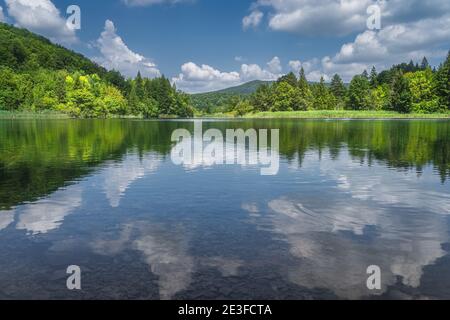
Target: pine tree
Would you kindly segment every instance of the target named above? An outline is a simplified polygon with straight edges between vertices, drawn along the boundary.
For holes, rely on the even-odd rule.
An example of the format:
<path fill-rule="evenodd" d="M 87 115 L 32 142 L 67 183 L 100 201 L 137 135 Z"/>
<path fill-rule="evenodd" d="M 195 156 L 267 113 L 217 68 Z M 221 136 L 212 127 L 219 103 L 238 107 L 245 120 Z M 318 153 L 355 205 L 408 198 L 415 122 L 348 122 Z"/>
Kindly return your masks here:
<path fill-rule="evenodd" d="M 299 100 L 300 100 L 298 108 L 298 110 L 308 110 L 311 108 L 313 101 L 313 97 L 310 86 L 306 77 L 304 69 L 303 70 L 303 66 L 300 71 L 300 73 L 298 85 Z"/>
<path fill-rule="evenodd" d="M 394 77 L 392 85 L 391 102 L 393 109 L 398 112 L 403 113 L 407 113 L 411 112 L 412 106 L 412 96 L 409 85 L 408 80 L 404 76 L 402 72 L 397 72 Z"/>
<path fill-rule="evenodd" d="M 376 88 L 378 85 L 378 75 L 375 66 L 373 66 L 370 75 L 370 84 L 372 88 Z"/>
<path fill-rule="evenodd" d="M 314 101 L 313 108 L 317 110 L 327 110 L 334 109 L 335 105 L 334 104 L 334 100 L 327 87 L 326 88 L 324 77 L 323 79 L 323 75 L 320 80 L 319 84 L 317 84 L 313 85 L 313 91 Z"/>
<path fill-rule="evenodd" d="M 369 99 L 370 93 L 370 84 L 368 80 L 365 76 L 361 75 L 356 75 L 352 80 L 349 87 L 348 95 L 347 108 L 354 110 L 368 110 L 370 107 L 370 103 Z"/>
<path fill-rule="evenodd" d="M 144 81 L 141 75 L 140 70 L 137 75 L 135 80 L 136 88 L 136 92 L 137 96 L 141 101 L 144 100 L 145 96 L 144 83 Z"/>
<path fill-rule="evenodd" d="M 406 69 L 407 72 L 414 72 L 416 70 L 417 66 L 415 66 L 415 65 L 412 59 L 411 59 Z"/>
<path fill-rule="evenodd" d="M 439 103 L 441 107 L 450 110 L 450 50 L 446 59 L 446 60 L 439 68 L 436 74 L 435 79 L 436 92 L 439 98 Z"/>
<path fill-rule="evenodd" d="M 424 57 L 422 61 L 420 69 L 421 68 L 423 70 L 428 69 L 430 66 L 428 61 L 426 57 Z"/>
<path fill-rule="evenodd" d="M 369 76 L 367 70 L 364 70 L 362 74 L 363 77 L 367 79 L 369 79 Z"/>
<path fill-rule="evenodd" d="M 140 102 L 137 93 L 136 83 L 134 82 L 132 82 L 130 92 L 128 96 L 128 101 L 129 109 L 132 114 L 137 115 L 139 114 L 140 106 Z"/>
<path fill-rule="evenodd" d="M 292 72 L 291 72 L 286 75 L 285 75 L 278 79 L 278 83 L 282 82 L 286 82 L 292 86 L 295 87 L 297 87 L 298 82 L 296 77 L 294 73 Z"/>
<path fill-rule="evenodd" d="M 303 66 L 300 71 L 299 80 L 298 85 L 301 90 L 306 90 L 304 89 L 309 88 L 309 84 L 306 77 L 305 72 Z"/>
<path fill-rule="evenodd" d="M 346 90 L 345 86 L 341 78 L 338 74 L 335 74 L 332 79 L 330 89 L 334 96 L 338 99 L 343 99 L 345 98 Z"/>

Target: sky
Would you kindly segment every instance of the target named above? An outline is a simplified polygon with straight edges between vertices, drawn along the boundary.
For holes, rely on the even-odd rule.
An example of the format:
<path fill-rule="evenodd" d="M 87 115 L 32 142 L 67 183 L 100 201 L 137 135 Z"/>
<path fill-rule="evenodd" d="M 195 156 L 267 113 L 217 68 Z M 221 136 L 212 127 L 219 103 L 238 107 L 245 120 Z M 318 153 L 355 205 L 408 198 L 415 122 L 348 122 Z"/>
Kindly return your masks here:
<path fill-rule="evenodd" d="M 201 0 L 0 0 L 0 21 L 23 27 L 47 37 L 53 41 L 83 54 L 107 68 L 118 70 L 127 77 L 134 77 L 139 70 L 146 77 L 166 76 L 180 89 L 191 93 L 212 91 L 237 85 L 253 80 L 273 80 L 291 71 L 298 73 L 302 66 L 310 81 L 317 81 L 323 76 L 327 82 L 336 72 L 347 82 L 351 77 L 375 66 L 379 71 L 388 68 L 394 64 L 413 60 L 419 63 L 425 55 L 434 67 L 443 61 L 450 47 L 450 0 Z M 69 28 L 66 23 L 71 14 L 66 11 L 71 4 L 80 7 L 80 29 Z M 380 20 L 373 19 L 376 12 L 380 12 Z M 375 21 L 380 21 L 380 26 L 372 29 Z"/>

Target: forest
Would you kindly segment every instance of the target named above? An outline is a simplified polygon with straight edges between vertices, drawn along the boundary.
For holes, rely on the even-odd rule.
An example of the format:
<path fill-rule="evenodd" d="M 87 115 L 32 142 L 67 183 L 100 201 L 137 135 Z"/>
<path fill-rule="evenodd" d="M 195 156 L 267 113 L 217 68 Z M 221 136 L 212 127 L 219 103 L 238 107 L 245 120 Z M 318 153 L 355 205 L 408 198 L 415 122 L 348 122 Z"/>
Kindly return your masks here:
<path fill-rule="evenodd" d="M 109 71 L 81 55 L 52 43 L 48 39 L 0 22 L 0 106 L 0 110 L 39 112 L 45 110 L 52 110 L 68 114 L 74 117 L 87 118 L 121 116 L 134 116 L 147 118 L 170 117 L 191 117 L 195 114 L 205 115 L 219 112 L 239 116 L 259 112 L 325 110 L 376 110 L 395 111 L 401 113 L 444 113 L 450 111 L 450 52 L 445 61 L 436 69 L 430 66 L 426 57 L 420 64 L 412 62 L 395 65 L 390 69 L 378 73 L 374 66 L 370 72 L 354 76 L 349 84 L 345 84 L 339 75 L 335 74 L 330 83 L 326 83 L 323 77 L 319 83 L 309 83 L 302 68 L 298 76 L 291 72 L 272 83 L 262 83 L 253 94 L 230 94 L 220 95 L 217 105 L 212 105 L 211 101 L 215 101 L 215 93 L 194 97 L 178 90 L 165 76 L 153 79 L 143 78 L 139 72 L 134 79 L 126 79 L 116 70 Z"/>
<path fill-rule="evenodd" d="M 378 73 L 374 66 L 370 72 L 365 71 L 359 75 L 354 76 L 349 84 L 345 84 L 338 74 L 334 75 L 330 83 L 325 83 L 323 76 L 318 84 L 309 82 L 305 75 L 305 71 L 301 69 L 298 77 L 292 72 L 282 77 L 272 84 L 261 85 L 254 93 L 246 97 L 234 96 L 220 102 L 222 104 L 212 112 L 233 113 L 238 116 L 256 112 L 302 111 L 321 110 L 342 110 L 393 111 L 401 113 L 415 113 L 419 114 L 440 113 L 447 113 L 450 109 L 450 52 L 445 62 L 440 65 L 438 69 L 433 69 L 425 56 L 420 65 L 412 61 L 394 66 L 390 69 Z"/>
<path fill-rule="evenodd" d="M 52 110 L 66 113 L 74 117 L 88 118 L 118 116 L 139 116 L 148 118 L 162 116 L 193 117 L 193 112 L 188 95 L 177 90 L 166 77 L 152 79 L 142 78 L 139 73 L 135 79 L 126 79 L 117 71 L 109 71 L 79 54 L 52 43 L 45 38 L 34 34 L 26 30 L 0 23 L 0 110 L 13 111 L 30 111 L 37 112 L 45 110 Z"/>

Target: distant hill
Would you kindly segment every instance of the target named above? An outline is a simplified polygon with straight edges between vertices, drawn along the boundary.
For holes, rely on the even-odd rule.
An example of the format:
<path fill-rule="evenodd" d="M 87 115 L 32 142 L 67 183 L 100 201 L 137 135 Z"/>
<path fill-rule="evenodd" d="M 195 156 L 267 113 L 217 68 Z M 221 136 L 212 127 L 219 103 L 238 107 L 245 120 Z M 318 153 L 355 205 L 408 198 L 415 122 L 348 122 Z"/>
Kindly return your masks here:
<path fill-rule="evenodd" d="M 207 93 L 205 94 L 218 93 L 232 94 L 239 95 L 249 95 L 255 92 L 261 85 L 274 83 L 272 82 L 274 81 L 266 81 L 257 80 L 249 82 L 248 82 L 241 85 L 220 90 L 213 92 Z"/>
<path fill-rule="evenodd" d="M 196 108 L 200 110 L 204 110 L 210 107 L 216 107 L 221 106 L 225 104 L 232 99 L 236 97 L 245 97 L 250 95 L 255 92 L 261 85 L 274 83 L 271 81 L 267 81 L 255 80 L 241 85 L 220 90 L 211 92 L 196 94 L 191 95 L 191 99 L 193 104 Z"/>

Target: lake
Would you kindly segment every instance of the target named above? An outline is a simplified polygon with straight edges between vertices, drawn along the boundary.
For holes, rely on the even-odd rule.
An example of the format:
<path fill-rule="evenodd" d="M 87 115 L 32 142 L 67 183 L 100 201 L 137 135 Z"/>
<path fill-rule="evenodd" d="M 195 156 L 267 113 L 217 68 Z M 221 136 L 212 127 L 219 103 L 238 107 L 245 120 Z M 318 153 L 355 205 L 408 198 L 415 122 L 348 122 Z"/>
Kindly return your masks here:
<path fill-rule="evenodd" d="M 260 175 L 260 165 L 174 164 L 171 153 L 176 144 L 170 140 L 175 129 L 194 130 L 194 121 L 82 120 L 0 120 L 0 299 L 410 299 L 450 299 L 450 120 L 410 121 L 386 120 L 372 121 L 268 119 L 264 120 L 203 120 L 203 129 L 279 129 L 279 171 L 273 175 Z M 81 290 L 67 290 L 67 268 L 72 264 L 81 268 Z M 381 272 L 381 289 L 370 290 L 367 285 L 368 266 L 378 266 Z"/>

